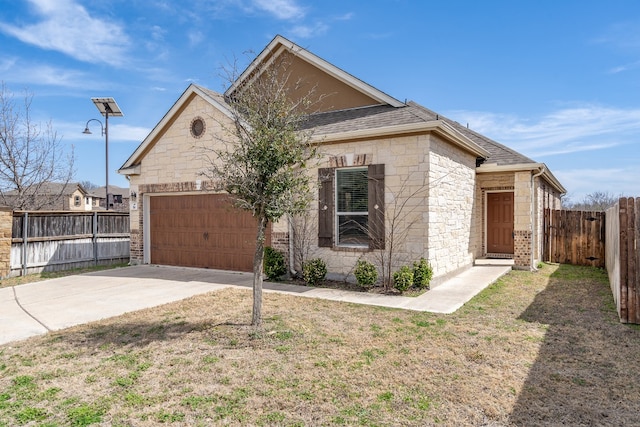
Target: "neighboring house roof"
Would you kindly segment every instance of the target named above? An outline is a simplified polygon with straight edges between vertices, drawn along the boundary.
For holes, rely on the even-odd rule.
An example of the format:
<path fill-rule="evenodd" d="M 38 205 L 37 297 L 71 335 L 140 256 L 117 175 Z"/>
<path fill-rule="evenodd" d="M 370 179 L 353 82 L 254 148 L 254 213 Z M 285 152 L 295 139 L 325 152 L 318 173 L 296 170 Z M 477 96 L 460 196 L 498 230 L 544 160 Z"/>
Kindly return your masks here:
<path fill-rule="evenodd" d="M 70 196 L 77 190 L 81 191 L 84 195 L 88 194 L 87 190 L 79 183 L 64 183 L 46 182 L 39 185 L 26 190 L 24 194 L 29 194 L 37 191 L 38 195 L 55 195 Z M 20 193 L 16 190 L 11 190 L 3 193 L 8 196 L 15 196 Z"/>
<path fill-rule="evenodd" d="M 109 192 L 112 194 L 121 195 L 126 198 L 130 197 L 129 196 L 129 189 L 120 187 L 113 185 L 109 185 Z M 95 197 L 104 199 L 106 196 L 105 186 L 99 187 L 91 190 L 91 194 Z"/>

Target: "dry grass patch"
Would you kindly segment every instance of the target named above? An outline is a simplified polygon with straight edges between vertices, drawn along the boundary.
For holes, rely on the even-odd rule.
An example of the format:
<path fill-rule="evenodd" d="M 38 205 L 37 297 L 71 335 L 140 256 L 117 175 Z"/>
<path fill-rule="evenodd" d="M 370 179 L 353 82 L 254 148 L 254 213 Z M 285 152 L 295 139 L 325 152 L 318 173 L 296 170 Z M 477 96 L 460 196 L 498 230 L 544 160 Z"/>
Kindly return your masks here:
<path fill-rule="evenodd" d="M 637 368 L 640 351 L 640 330 L 617 323 L 605 275 L 598 270 L 564 266 L 546 266 L 538 273 L 514 272 L 494 284 L 453 315 L 436 315 L 266 293 L 264 303 L 265 324 L 259 331 L 250 327 L 251 293 L 246 290 L 225 290 L 0 347 L 0 425 L 127 425 L 146 426 L 165 424 L 180 426 L 238 425 L 293 426 L 340 425 L 546 425 L 553 424 L 630 425 L 640 423 L 640 372 Z"/>

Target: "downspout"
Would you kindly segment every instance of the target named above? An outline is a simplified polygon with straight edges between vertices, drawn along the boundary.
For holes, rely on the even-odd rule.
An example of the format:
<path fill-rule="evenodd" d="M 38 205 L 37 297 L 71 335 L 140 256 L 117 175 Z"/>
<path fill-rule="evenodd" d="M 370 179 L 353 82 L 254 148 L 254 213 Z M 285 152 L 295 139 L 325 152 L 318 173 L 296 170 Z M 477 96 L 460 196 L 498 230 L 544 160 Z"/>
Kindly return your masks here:
<path fill-rule="evenodd" d="M 542 164 L 538 173 L 531 175 L 531 188 L 530 186 L 531 198 L 530 208 L 531 216 L 531 228 L 532 234 L 531 238 L 530 261 L 532 271 L 536 271 L 537 269 L 534 265 L 534 252 L 537 232 L 536 231 L 536 227 L 534 227 L 535 221 L 535 214 L 536 210 L 534 207 L 535 195 L 534 186 L 535 182 L 535 178 L 540 177 L 546 170 L 546 165 Z"/>

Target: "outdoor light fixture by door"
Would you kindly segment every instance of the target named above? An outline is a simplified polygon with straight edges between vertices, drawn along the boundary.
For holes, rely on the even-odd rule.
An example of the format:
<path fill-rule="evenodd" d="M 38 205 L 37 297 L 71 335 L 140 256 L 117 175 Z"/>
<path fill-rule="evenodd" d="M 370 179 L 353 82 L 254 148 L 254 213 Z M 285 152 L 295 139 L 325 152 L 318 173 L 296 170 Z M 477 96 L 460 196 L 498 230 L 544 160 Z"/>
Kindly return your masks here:
<path fill-rule="evenodd" d="M 89 128 L 89 123 L 92 121 L 97 121 L 101 126 L 101 132 L 102 136 L 105 136 L 105 195 L 106 199 L 105 203 L 107 211 L 109 208 L 109 183 L 108 179 L 109 175 L 108 156 L 108 122 L 109 116 L 121 117 L 124 115 L 113 98 L 90 98 L 96 106 L 98 110 L 105 118 L 105 124 L 103 128 L 101 120 L 93 119 L 88 120 L 83 134 L 90 134 L 92 133 Z"/>

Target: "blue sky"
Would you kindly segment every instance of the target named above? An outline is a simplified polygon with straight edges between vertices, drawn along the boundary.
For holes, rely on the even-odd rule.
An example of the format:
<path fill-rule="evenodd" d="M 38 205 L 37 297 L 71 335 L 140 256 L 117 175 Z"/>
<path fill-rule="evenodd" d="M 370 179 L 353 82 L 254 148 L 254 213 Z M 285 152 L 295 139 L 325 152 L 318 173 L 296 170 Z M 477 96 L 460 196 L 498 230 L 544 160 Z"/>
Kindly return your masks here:
<path fill-rule="evenodd" d="M 77 157 L 76 179 L 104 186 L 104 141 L 95 122 L 91 124 L 93 135 L 81 134 L 88 119 L 100 117 L 90 97 L 114 97 L 126 116 L 110 119 L 110 184 L 128 186 L 126 179 L 115 172 L 173 104 L 191 82 L 222 92 L 224 83 L 219 69 L 237 57 L 246 64 L 245 51 L 259 52 L 277 34 L 281 34 L 337 66 L 398 99 L 413 100 L 548 165 L 569 192 L 570 199 L 577 202 L 593 190 L 640 197 L 640 2 L 635 0 L 435 1 L 423 0 L 194 0 L 189 2 L 165 0 L 0 0 L 0 79 L 18 96 L 25 87 L 34 94 L 32 115 L 43 123 L 50 120 L 65 144 L 74 146 Z"/>

